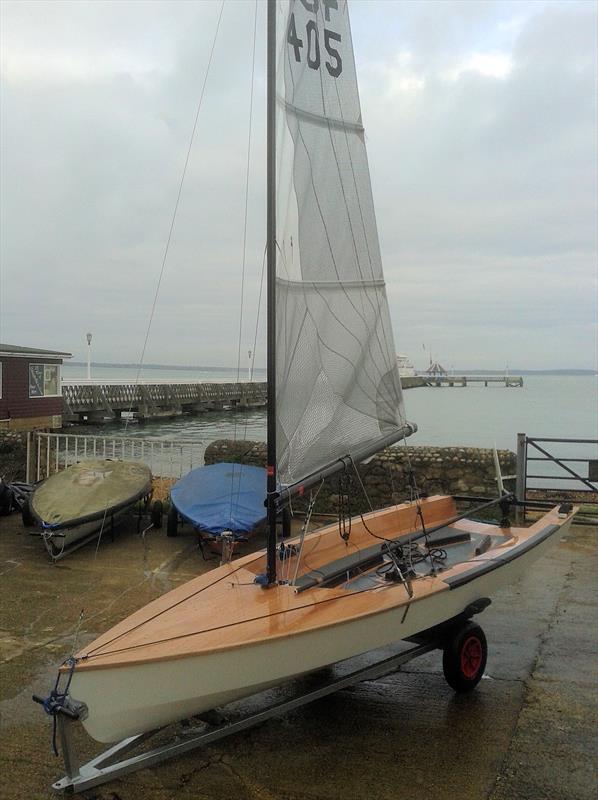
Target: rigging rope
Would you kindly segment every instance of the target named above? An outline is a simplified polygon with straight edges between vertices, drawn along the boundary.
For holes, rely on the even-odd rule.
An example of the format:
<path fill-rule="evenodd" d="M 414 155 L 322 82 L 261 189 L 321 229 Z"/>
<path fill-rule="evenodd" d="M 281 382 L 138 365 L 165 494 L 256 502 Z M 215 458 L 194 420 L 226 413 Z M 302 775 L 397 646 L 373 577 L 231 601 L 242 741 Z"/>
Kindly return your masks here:
<path fill-rule="evenodd" d="M 340 471 L 338 481 L 339 500 L 338 507 L 338 517 L 339 535 L 344 542 L 348 543 L 351 534 L 352 522 L 350 504 L 349 487 L 344 485 L 345 474 Z M 345 496 L 345 489 L 348 491 Z"/>
<path fill-rule="evenodd" d="M 314 495 L 312 491 L 310 491 L 310 499 L 304 522 L 301 530 L 299 551 L 297 557 L 294 575 L 291 583 L 295 586 L 301 561 L 306 532 L 307 532 L 315 504 L 319 493 L 324 483 L 323 479 Z"/>
<path fill-rule="evenodd" d="M 407 444 L 405 434 L 402 441 L 407 459 L 408 467 L 408 480 L 410 488 L 411 502 L 415 499 L 417 512 L 416 513 L 420 520 L 426 547 L 430 556 L 430 561 L 433 575 L 436 576 L 436 564 L 431 550 L 421 504 L 421 497 L 414 469 L 413 469 Z"/>
<path fill-rule="evenodd" d="M 244 567 L 246 565 L 243 564 L 233 569 L 225 575 L 221 576 L 212 582 L 206 585 L 201 587 L 196 591 L 190 594 L 185 597 L 144 620 L 125 631 L 113 637 L 113 638 L 91 650 L 81 658 L 87 658 L 97 650 L 104 647 L 109 644 L 141 627 L 165 613 L 173 609 L 192 598 L 200 594 L 204 591 L 214 586 L 221 581 L 229 578 Z"/>
<path fill-rule="evenodd" d="M 138 386 L 143 365 L 150 332 L 155 312 L 175 224 L 185 179 L 190 159 L 193 144 L 197 128 L 205 91 L 209 75 L 224 8 L 225 0 L 221 0 L 221 4 L 215 32 L 210 51 L 191 134 L 173 211 L 154 296 L 135 380 L 135 387 Z M 128 410 L 130 414 L 134 400 L 133 396 Z M 125 433 L 128 425 L 129 416 L 125 422 Z"/>
<path fill-rule="evenodd" d="M 247 249 L 248 206 L 250 175 L 253 120 L 253 113 L 257 24 L 257 0 L 254 1 L 254 14 L 251 75 L 249 98 L 249 110 L 246 163 L 245 182 L 244 211 L 242 257 L 238 339 L 237 364 L 237 383 L 240 383 L 240 370 L 243 322 L 245 277 Z M 233 503 L 238 503 L 241 489 L 242 469 L 235 470 L 233 465 L 230 492 L 230 510 L 229 514 L 232 521 Z M 233 420 L 233 441 L 237 441 L 237 418 L 235 413 Z M 235 486 L 236 470 L 238 474 L 238 479 Z M 247 412 L 244 425 L 247 426 Z"/>
<path fill-rule="evenodd" d="M 403 557 L 407 558 L 410 569 L 413 570 L 413 565 L 429 558 L 433 575 L 436 575 L 436 562 L 446 559 L 446 552 L 440 548 L 431 548 L 429 542 L 426 528 L 414 474 L 409 460 L 410 474 L 416 496 L 416 517 L 420 518 L 427 552 L 420 558 L 413 558 L 420 552 L 417 543 L 409 543 L 409 547 L 399 545 L 393 540 L 376 533 L 369 528 L 362 513 L 359 514 L 365 531 L 373 537 L 386 543 L 390 557 L 394 560 L 393 551 Z M 356 474 L 371 511 L 374 510 L 370 498 L 355 462 L 351 459 Z M 410 544 L 416 544 L 416 550 Z M 399 568 L 395 561 L 395 567 Z M 407 452 L 408 461 L 409 456 Z"/>
<path fill-rule="evenodd" d="M 104 656 L 113 655 L 139 649 L 148 646 L 162 644 L 195 636 L 225 629 L 244 624 L 286 615 L 292 612 L 310 609 L 329 603 L 348 599 L 380 589 L 380 584 L 370 587 L 327 597 L 321 600 L 308 602 L 297 606 L 281 608 L 280 610 L 266 613 L 253 617 L 246 618 L 215 626 L 159 639 L 142 642 L 124 647 L 99 653 L 94 656 L 92 651 L 87 655 L 80 657 L 81 662 L 95 657 L 100 658 Z M 234 584 L 241 587 L 245 585 L 255 587 L 255 582 Z M 224 578 L 229 578 L 232 573 L 230 573 Z M 137 627 L 146 623 L 140 623 Z"/>
<path fill-rule="evenodd" d="M 183 169 L 180 180 L 163 255 L 159 274 L 141 353 L 137 369 L 134 385 L 138 387 L 151 328 L 168 255 L 186 176 L 204 97 L 224 9 L 225 0 L 221 0 L 215 31 L 210 50 L 199 99 L 187 150 Z M 108 507 L 106 506 L 99 533 L 95 552 L 94 561 L 96 560 L 104 528 Z M 75 633 L 74 646 L 75 648 L 84 613 L 84 608 L 80 613 Z M 125 433 L 127 430 L 130 417 L 129 417 L 134 401 L 134 392 L 130 401 L 127 418 L 125 422 Z M 91 587 L 88 587 L 88 594 Z"/>
<path fill-rule="evenodd" d="M 76 658 L 70 657 L 63 662 L 63 666 L 68 666 L 69 670 L 67 674 L 66 683 L 62 692 L 59 687 L 62 676 L 62 672 L 58 672 L 54 687 L 46 698 L 41 699 L 34 695 L 34 700 L 41 702 L 44 710 L 47 714 L 52 716 L 53 720 L 52 745 L 55 756 L 59 756 L 57 744 L 57 715 L 63 709 L 67 707 L 69 690 L 76 663 Z"/>

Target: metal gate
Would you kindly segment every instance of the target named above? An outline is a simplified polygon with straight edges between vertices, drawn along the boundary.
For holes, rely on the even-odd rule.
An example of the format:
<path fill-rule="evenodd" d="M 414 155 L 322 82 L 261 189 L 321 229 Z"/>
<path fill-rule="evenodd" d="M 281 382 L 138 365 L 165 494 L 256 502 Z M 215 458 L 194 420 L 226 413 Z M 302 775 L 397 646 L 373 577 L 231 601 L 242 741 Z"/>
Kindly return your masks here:
<path fill-rule="evenodd" d="M 517 440 L 517 463 L 516 494 L 517 500 L 534 499 L 549 499 L 558 502 L 566 500 L 591 504 L 598 503 L 598 439 L 580 439 L 531 437 L 519 432 Z"/>

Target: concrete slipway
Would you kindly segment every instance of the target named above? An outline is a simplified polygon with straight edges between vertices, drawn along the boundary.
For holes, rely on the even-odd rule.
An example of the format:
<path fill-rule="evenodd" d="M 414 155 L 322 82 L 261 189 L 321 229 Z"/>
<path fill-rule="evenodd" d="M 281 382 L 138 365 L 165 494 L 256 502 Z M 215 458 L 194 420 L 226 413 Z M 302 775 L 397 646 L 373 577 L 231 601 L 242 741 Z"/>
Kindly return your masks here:
<path fill-rule="evenodd" d="M 598 661 L 596 657 L 598 550 L 598 529 L 578 526 L 519 584 L 501 592 L 480 618 L 491 646 L 486 677 L 472 695 L 456 697 L 443 680 L 439 652 L 411 662 L 400 673 L 347 690 L 206 748 L 90 791 L 86 797 L 102 800 L 319 800 L 338 798 L 345 800 L 482 800 L 588 800 L 597 796 L 595 767 L 598 760 Z M 55 675 L 56 665 L 71 652 L 80 611 L 85 610 L 78 643 L 91 638 L 149 600 L 211 566 L 203 561 L 190 531 L 174 540 L 152 530 L 143 541 L 131 520 L 117 533 L 116 540 L 88 546 L 51 566 L 39 539 L 28 535 L 17 516 L 0 519 L 1 614 L 0 619 L 1 742 L 0 797 L 39 800 L 55 796 L 49 785 L 62 774 L 62 763 L 50 751 L 51 721 L 31 699 L 32 692 L 47 694 Z M 78 745 L 81 757 L 90 758 L 97 750 L 82 735 Z"/>

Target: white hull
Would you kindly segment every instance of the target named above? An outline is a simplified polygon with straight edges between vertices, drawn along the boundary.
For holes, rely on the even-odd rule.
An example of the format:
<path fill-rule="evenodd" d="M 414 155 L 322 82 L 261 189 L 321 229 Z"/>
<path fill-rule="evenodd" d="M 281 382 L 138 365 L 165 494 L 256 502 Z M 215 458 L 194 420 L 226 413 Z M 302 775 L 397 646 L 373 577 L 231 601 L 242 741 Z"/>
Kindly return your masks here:
<path fill-rule="evenodd" d="M 45 544 L 54 559 L 61 554 L 71 550 L 75 545 L 79 546 L 100 535 L 101 531 L 103 536 L 111 532 L 112 519 L 116 527 L 123 514 L 131 508 L 127 507 L 108 517 L 104 520 L 96 520 L 53 532 L 49 531 L 40 531 L 39 533 L 45 540 Z"/>
<path fill-rule="evenodd" d="M 76 542 L 89 537 L 95 533 L 99 533 L 102 527 L 102 520 L 82 524 L 63 530 L 56 531 L 51 533 L 45 532 L 45 535 L 57 550 L 67 549 Z M 110 520 L 104 524 L 104 528 L 110 527 Z"/>
<path fill-rule="evenodd" d="M 560 538 L 569 527 L 569 522 L 535 547 L 497 568 L 454 589 L 446 589 L 412 602 L 406 615 L 404 603 L 371 615 L 295 635 L 226 650 L 181 658 L 74 672 L 70 690 L 71 698 L 85 702 L 89 713 L 83 724 L 90 736 L 101 742 L 110 742 L 159 727 L 178 719 L 186 718 L 249 695 L 297 676 L 356 655 L 405 639 L 458 615 L 474 600 L 492 596 L 499 588 L 520 578 L 532 562 L 541 556 L 555 539 Z"/>

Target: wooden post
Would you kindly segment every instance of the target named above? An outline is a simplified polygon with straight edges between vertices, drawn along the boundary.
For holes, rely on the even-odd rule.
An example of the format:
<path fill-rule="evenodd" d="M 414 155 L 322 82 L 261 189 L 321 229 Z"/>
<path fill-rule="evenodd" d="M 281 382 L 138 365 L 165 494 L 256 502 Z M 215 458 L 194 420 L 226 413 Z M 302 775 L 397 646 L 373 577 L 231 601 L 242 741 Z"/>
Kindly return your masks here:
<path fill-rule="evenodd" d="M 31 476 L 31 469 L 30 465 L 31 457 L 31 442 L 32 432 L 28 430 L 26 440 L 26 475 L 25 480 L 27 484 L 31 483 L 30 474 Z"/>
<path fill-rule="evenodd" d="M 516 484 L 515 493 L 517 501 L 524 501 L 526 496 L 527 444 L 527 438 L 525 433 L 517 433 L 517 450 L 516 473 Z M 525 521 L 525 508 L 523 508 L 523 512 L 521 516 L 521 509 L 517 507 L 517 514 L 518 518 L 522 516 L 523 521 Z"/>

